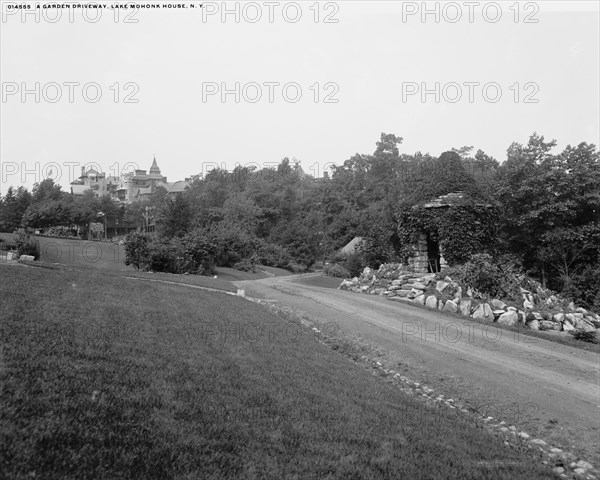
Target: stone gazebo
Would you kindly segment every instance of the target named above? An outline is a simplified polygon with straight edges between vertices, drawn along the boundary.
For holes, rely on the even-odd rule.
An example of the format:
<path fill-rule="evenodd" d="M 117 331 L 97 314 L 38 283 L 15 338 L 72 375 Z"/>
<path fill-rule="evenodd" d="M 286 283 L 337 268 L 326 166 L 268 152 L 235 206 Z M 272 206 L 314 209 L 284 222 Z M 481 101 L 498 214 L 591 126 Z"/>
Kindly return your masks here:
<path fill-rule="evenodd" d="M 409 265 L 413 268 L 416 273 L 436 273 L 441 271 L 448 265 L 443 256 L 443 252 L 436 232 L 423 231 L 419 235 L 416 242 L 413 246 L 413 254 L 408 261 Z M 463 192 L 454 192 L 439 197 L 423 205 L 424 209 L 447 209 L 458 203 L 462 203 L 466 197 Z"/>

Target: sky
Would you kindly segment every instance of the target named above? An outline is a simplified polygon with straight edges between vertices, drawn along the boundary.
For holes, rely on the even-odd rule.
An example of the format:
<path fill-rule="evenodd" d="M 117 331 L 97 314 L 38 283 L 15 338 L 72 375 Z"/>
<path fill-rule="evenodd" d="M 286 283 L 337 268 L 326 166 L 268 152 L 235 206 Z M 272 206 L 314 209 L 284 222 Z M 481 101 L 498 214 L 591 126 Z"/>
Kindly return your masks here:
<path fill-rule="evenodd" d="M 298 159 L 306 172 L 319 177 L 333 164 L 340 165 L 356 153 L 371 154 L 382 131 L 403 137 L 400 153 L 439 153 L 471 144 L 502 161 L 511 142 L 526 143 L 533 131 L 558 142 L 557 152 L 569 144 L 600 143 L 599 1 L 475 2 L 340 1 L 336 2 L 192 2 L 183 0 L 122 2 L 127 8 L 113 8 L 117 2 L 21 2 L 0 0 L 2 15 L 0 26 L 0 74 L 2 86 L 0 121 L 1 195 L 9 185 L 30 187 L 50 176 L 67 191 L 84 166 L 94 166 L 112 176 L 135 168 L 149 169 L 154 157 L 168 181 L 180 180 L 218 167 L 232 169 L 237 165 L 275 166 L 285 157 Z"/>

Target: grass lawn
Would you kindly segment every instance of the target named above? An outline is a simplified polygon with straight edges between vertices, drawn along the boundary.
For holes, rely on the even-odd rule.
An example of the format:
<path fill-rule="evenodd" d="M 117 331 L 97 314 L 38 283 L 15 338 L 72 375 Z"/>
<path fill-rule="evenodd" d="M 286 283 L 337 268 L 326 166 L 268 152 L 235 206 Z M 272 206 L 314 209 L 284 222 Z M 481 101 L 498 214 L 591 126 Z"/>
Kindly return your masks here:
<path fill-rule="evenodd" d="M 138 271 L 128 272 L 125 276 L 138 278 L 142 279 L 153 280 L 186 284 L 196 286 L 206 287 L 231 292 L 236 292 L 237 288 L 229 281 L 223 279 L 218 276 L 216 279 L 211 276 L 173 274 L 161 272 L 154 272 L 154 273 Z"/>
<path fill-rule="evenodd" d="M 0 265 L 1 362 L 0 367 L 0 477 L 14 479 L 38 478 L 241 479 L 285 478 L 346 479 L 545 479 L 553 477 L 531 452 L 504 447 L 502 441 L 474 427 L 464 419 L 431 410 L 327 347 L 293 321 L 271 315 L 262 306 L 237 297 L 157 283 L 140 282 L 91 270 L 84 271 Z"/>
<path fill-rule="evenodd" d="M 281 276 L 292 275 L 292 272 L 279 268 L 259 265 L 256 272 L 246 272 L 226 267 L 217 267 L 215 272 L 218 277 L 219 278 L 230 281 L 234 281 L 253 280 L 267 278 L 275 276 Z"/>
<path fill-rule="evenodd" d="M 123 245 L 114 244 L 110 242 L 90 241 L 71 239 L 36 236 L 34 237 L 39 241 L 41 253 L 40 261 L 51 264 L 55 263 L 65 265 L 76 268 L 95 269 L 114 271 L 135 271 L 134 267 L 124 265 L 125 254 L 125 250 Z M 0 236 L 8 241 L 14 241 L 15 234 L 3 233 Z"/>

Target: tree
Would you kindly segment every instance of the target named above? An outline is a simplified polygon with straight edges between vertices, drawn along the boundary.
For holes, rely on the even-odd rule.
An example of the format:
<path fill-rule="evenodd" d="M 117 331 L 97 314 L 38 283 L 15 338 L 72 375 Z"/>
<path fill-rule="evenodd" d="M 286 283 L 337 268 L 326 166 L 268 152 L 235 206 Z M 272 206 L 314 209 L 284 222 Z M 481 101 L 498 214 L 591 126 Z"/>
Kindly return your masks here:
<path fill-rule="evenodd" d="M 35 183 L 32 191 L 32 203 L 39 203 L 45 200 L 56 201 L 62 200 L 66 192 L 62 192 L 60 185 L 54 183 L 54 179 L 48 178 L 41 182 Z"/>
<path fill-rule="evenodd" d="M 234 194 L 226 200 L 222 210 L 223 214 L 223 221 L 232 225 L 236 225 L 248 232 L 255 235 L 261 214 L 261 209 L 257 207 L 253 200 L 248 198 L 243 194 Z"/>
<path fill-rule="evenodd" d="M 168 200 L 164 203 L 164 207 L 160 210 L 157 223 L 158 230 L 161 237 L 168 238 L 179 237 L 184 235 L 190 230 L 192 217 L 189 200 L 182 194 L 177 194 L 174 200 Z"/>
<path fill-rule="evenodd" d="M 558 228 L 544 234 L 543 233 L 541 245 L 537 252 L 537 256 L 540 261 L 549 265 L 559 273 L 563 289 L 570 285 L 574 268 L 587 250 L 593 247 L 584 229 L 578 228 Z"/>
<path fill-rule="evenodd" d="M 456 149 L 458 148 L 452 148 L 451 152 L 457 153 L 460 157 L 461 159 L 465 159 L 470 157 L 470 154 L 474 147 L 472 146 L 463 146 L 463 147 Z"/>
<path fill-rule="evenodd" d="M 600 209 L 600 160 L 595 146 L 583 143 L 576 147 L 567 146 L 563 152 L 557 155 L 551 153 L 556 144 L 554 140 L 546 142 L 543 137 L 534 133 L 525 147 L 514 142 L 508 150 L 508 158 L 498 171 L 498 187 L 496 195 L 502 206 L 502 236 L 507 251 L 522 254 L 525 266 L 545 278 L 548 264 L 543 258 L 555 257 L 551 252 L 550 239 L 561 245 L 565 239 L 577 237 L 579 228 L 598 222 Z"/>
<path fill-rule="evenodd" d="M 544 137 L 534 133 L 526 146 L 514 142 L 507 151 L 507 159 L 499 170 L 496 198 L 501 202 L 503 215 L 501 223 L 503 227 L 502 235 L 507 250 L 523 255 L 524 267 L 531 268 L 536 261 L 536 252 L 543 234 L 548 231 L 565 224 L 569 215 L 562 206 L 557 205 L 552 185 L 559 175 L 559 171 L 553 168 L 553 158 L 551 151 L 557 143 L 553 140 L 545 143 Z"/>
<path fill-rule="evenodd" d="M 4 197 L 0 199 L 0 231 L 12 232 L 21 226 L 23 215 L 31 203 L 31 195 L 26 188 L 20 187 L 15 191 L 13 187 L 10 185 Z"/>

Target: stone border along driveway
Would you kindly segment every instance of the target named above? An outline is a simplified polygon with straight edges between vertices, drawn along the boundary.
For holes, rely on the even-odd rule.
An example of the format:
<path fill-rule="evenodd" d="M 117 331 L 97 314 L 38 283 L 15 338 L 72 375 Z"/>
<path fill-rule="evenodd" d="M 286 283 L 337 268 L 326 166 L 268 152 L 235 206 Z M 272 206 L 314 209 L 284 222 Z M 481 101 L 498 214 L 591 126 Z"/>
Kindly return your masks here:
<path fill-rule="evenodd" d="M 541 438 L 532 438 L 526 431 L 518 431 L 516 427 L 503 421 L 497 422 L 492 416 L 483 416 L 476 410 L 464 408 L 465 406 L 451 398 L 445 398 L 443 394 L 436 394 L 434 389 L 406 377 L 392 369 L 387 368 L 384 364 L 365 355 L 360 356 L 358 360 L 338 349 L 337 351 L 352 361 L 370 370 L 385 381 L 392 383 L 403 392 L 423 402 L 429 406 L 436 406 L 464 414 L 474 421 L 482 424 L 486 430 L 492 434 L 502 436 L 506 446 L 523 445 L 541 458 L 542 463 L 546 465 L 559 464 L 563 465 L 552 468 L 553 472 L 566 479 L 571 478 L 575 479 L 596 480 L 600 479 L 600 470 L 589 462 L 559 448 L 551 446 Z M 292 319 L 318 334 L 323 333 L 315 326 L 319 323 L 311 319 L 307 320 L 306 316 L 301 317 L 290 308 L 279 305 L 277 301 L 244 297 L 248 300 L 264 305 L 269 310 L 279 316 L 288 319 Z M 335 341 L 325 336 L 319 336 L 317 340 L 331 348 L 335 345 Z"/>

